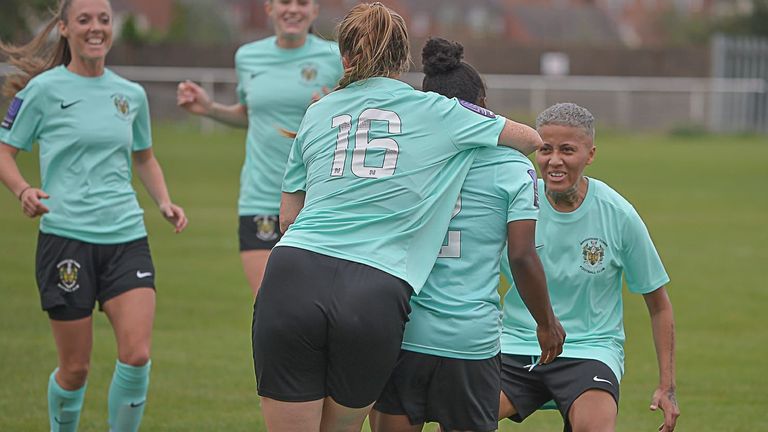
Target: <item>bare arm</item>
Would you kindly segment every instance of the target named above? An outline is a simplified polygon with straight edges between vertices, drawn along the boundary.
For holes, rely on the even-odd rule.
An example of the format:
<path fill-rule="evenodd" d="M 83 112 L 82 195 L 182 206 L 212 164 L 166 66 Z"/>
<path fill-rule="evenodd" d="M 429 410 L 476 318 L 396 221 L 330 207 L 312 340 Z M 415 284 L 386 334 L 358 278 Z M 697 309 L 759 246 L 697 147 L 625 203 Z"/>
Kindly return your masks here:
<path fill-rule="evenodd" d="M 662 432 L 673 432 L 680 412 L 676 399 L 675 368 L 675 340 L 674 319 L 672 305 L 664 286 L 650 293 L 643 295 L 650 315 L 654 342 L 659 370 L 659 385 L 654 393 L 650 408 L 651 410 L 662 409 L 664 413 L 664 424 L 658 429 Z"/>
<path fill-rule="evenodd" d="M 298 191 L 293 193 L 289 193 L 283 192 L 281 198 L 280 213 L 279 217 L 280 221 L 280 226 L 281 232 L 285 233 L 291 224 L 293 224 L 304 205 L 305 199 L 305 191 Z"/>
<path fill-rule="evenodd" d="M 45 205 L 41 203 L 40 199 L 50 198 L 47 194 L 41 190 L 33 187 L 24 179 L 19 170 L 15 160 L 19 150 L 7 144 L 0 142 L 0 181 L 21 201 L 22 209 L 25 215 L 32 218 L 48 213 L 49 209 Z"/>
<path fill-rule="evenodd" d="M 212 101 L 206 91 L 198 85 L 190 81 L 180 82 L 177 88 L 177 104 L 192 114 L 204 116 L 234 127 L 246 128 L 248 125 L 248 117 L 247 108 L 245 105 L 238 103 L 231 105 L 225 105 Z"/>
<path fill-rule="evenodd" d="M 149 149 L 134 152 L 133 157 L 134 165 L 137 173 L 141 181 L 150 195 L 158 206 L 164 217 L 175 227 L 175 231 L 179 233 L 183 231 L 187 225 L 188 221 L 182 208 L 172 203 L 167 189 L 162 170 L 156 158 L 154 156 L 153 151 L 150 147 Z"/>
<path fill-rule="evenodd" d="M 504 127 L 500 135 L 498 144 L 501 145 L 514 148 L 527 155 L 535 151 L 543 145 L 543 143 L 537 131 L 527 125 L 515 122 L 511 120 L 507 119 Z"/>
<path fill-rule="evenodd" d="M 565 338 L 565 332 L 553 311 L 550 303 L 544 271 L 538 255 L 536 254 L 534 241 L 536 220 L 521 220 L 508 223 L 508 255 L 510 266 L 514 281 L 521 298 L 530 312 L 537 324 L 537 335 L 542 352 L 540 363 L 545 364 L 554 360 L 562 351 Z"/>

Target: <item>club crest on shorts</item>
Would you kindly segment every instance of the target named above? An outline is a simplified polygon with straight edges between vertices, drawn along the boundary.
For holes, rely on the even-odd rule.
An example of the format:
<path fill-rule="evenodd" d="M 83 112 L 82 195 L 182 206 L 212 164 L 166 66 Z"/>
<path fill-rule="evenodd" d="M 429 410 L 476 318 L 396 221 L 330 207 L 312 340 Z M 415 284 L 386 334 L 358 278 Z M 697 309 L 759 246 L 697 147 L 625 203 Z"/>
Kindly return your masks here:
<path fill-rule="evenodd" d="M 310 83 L 314 81 L 317 77 L 318 73 L 318 66 L 314 63 L 305 63 L 301 65 L 301 76 L 302 80 L 306 83 Z"/>
<path fill-rule="evenodd" d="M 128 98 L 122 94 L 117 93 L 112 95 L 113 103 L 117 112 L 118 117 L 125 119 L 129 118 L 130 110 L 130 104 Z"/>
<path fill-rule="evenodd" d="M 603 240 L 596 238 L 589 238 L 582 241 L 581 244 L 582 255 L 583 261 L 580 267 L 583 271 L 592 274 L 597 274 L 603 272 L 605 268 L 604 262 L 607 245 Z"/>
<path fill-rule="evenodd" d="M 66 259 L 57 264 L 57 267 L 59 275 L 59 280 L 58 287 L 67 292 L 74 292 L 79 288 L 78 279 L 80 265 L 77 261 L 70 259 Z"/>
<path fill-rule="evenodd" d="M 257 238 L 262 241 L 273 241 L 278 238 L 277 229 L 277 222 L 276 217 L 272 216 L 256 216 L 253 220 L 256 225 L 257 229 Z"/>

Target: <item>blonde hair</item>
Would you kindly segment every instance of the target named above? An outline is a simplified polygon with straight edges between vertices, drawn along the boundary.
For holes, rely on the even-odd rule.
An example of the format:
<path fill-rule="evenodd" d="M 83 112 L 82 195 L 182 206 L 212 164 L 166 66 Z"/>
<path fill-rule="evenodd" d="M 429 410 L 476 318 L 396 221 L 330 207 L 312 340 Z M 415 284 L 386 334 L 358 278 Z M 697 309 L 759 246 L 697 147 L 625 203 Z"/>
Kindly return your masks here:
<path fill-rule="evenodd" d="M 338 26 L 338 42 L 341 54 L 349 62 L 339 83 L 339 88 L 343 88 L 356 81 L 377 76 L 392 76 L 408 71 L 411 62 L 408 35 L 405 22 L 402 17 L 379 2 L 371 3 L 361 3 L 350 10 Z"/>
<path fill-rule="evenodd" d="M 8 63 L 16 68 L 21 72 L 8 75 L 2 88 L 2 94 L 7 97 L 12 97 L 26 86 L 30 80 L 41 73 L 60 65 L 68 65 L 72 58 L 68 40 L 61 35 L 54 45 L 48 43 L 49 36 L 57 26 L 60 21 L 66 22 L 68 12 L 74 0 L 61 0 L 58 9 L 41 32 L 34 37 L 29 43 L 19 46 L 0 42 L 0 54 L 8 58 Z"/>

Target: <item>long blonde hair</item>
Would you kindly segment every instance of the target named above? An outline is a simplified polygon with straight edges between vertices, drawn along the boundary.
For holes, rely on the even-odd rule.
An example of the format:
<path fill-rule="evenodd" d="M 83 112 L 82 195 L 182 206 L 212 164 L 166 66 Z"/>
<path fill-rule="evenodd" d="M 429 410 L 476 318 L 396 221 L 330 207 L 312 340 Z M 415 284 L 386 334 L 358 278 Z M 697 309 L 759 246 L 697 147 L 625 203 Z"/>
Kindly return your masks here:
<path fill-rule="evenodd" d="M 339 83 L 339 88 L 343 88 L 356 81 L 377 76 L 391 76 L 406 72 L 409 68 L 411 60 L 408 36 L 406 25 L 402 17 L 379 2 L 373 3 L 361 3 L 350 10 L 338 26 L 338 41 L 341 54 L 349 62 Z"/>
<path fill-rule="evenodd" d="M 7 97 L 12 97 L 26 86 L 30 80 L 41 73 L 60 65 L 68 65 L 72 58 L 68 40 L 61 35 L 55 45 L 48 44 L 49 36 L 57 26 L 60 20 L 66 22 L 68 12 L 73 0 L 61 0 L 57 12 L 48 22 L 42 31 L 33 38 L 29 43 L 19 46 L 0 42 L 0 54 L 8 58 L 8 63 L 16 68 L 21 72 L 8 75 L 2 88 L 2 94 Z"/>

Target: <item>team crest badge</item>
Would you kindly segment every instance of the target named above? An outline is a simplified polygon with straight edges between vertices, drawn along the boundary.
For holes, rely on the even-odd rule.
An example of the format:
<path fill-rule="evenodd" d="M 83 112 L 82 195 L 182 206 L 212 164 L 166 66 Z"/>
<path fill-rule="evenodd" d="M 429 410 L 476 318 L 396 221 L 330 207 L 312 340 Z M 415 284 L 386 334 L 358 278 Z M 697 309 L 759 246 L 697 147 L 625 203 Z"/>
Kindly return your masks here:
<path fill-rule="evenodd" d="M 58 287 L 67 292 L 74 292 L 79 288 L 78 279 L 80 265 L 77 261 L 70 259 L 66 259 L 57 264 L 57 267 L 59 275 L 59 280 Z"/>
<path fill-rule="evenodd" d="M 589 238 L 581 242 L 582 255 L 583 261 L 580 268 L 588 273 L 595 274 L 603 272 L 605 268 L 604 262 L 607 245 L 603 240 L 596 238 Z"/>
<path fill-rule="evenodd" d="M 257 238 L 262 241 L 272 241 L 276 240 L 278 236 L 277 232 L 277 222 L 276 217 L 272 216 L 257 216 L 253 218 L 257 228 Z"/>
<path fill-rule="evenodd" d="M 111 96 L 118 115 L 122 118 L 128 118 L 130 111 L 130 105 L 128 99 L 123 95 L 118 93 Z"/>
<path fill-rule="evenodd" d="M 313 63 L 306 63 L 301 66 L 301 77 L 305 83 L 310 83 L 314 81 L 317 77 L 318 73 L 317 65 Z"/>

